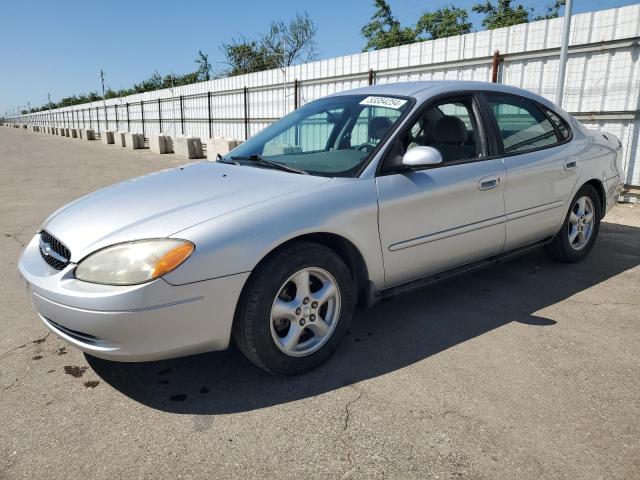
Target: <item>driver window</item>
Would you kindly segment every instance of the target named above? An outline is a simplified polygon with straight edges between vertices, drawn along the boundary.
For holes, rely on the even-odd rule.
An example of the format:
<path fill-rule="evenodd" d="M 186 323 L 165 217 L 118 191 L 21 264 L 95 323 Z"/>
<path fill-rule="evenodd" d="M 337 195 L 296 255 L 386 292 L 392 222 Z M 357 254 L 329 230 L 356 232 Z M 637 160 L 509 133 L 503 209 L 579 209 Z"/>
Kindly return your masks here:
<path fill-rule="evenodd" d="M 321 112 L 307 117 L 297 124 L 265 143 L 262 154 L 268 156 L 302 153 L 317 152 L 326 150 L 335 124 L 341 119 L 344 109 L 340 108 Z"/>
<path fill-rule="evenodd" d="M 474 117 L 470 99 L 457 101 L 447 101 L 433 106 L 426 110 L 411 128 L 405 140 L 405 146 L 406 150 L 420 146 L 430 146 L 440 151 L 444 163 L 471 159 L 480 157 L 482 149 L 478 141 L 477 124 Z"/>

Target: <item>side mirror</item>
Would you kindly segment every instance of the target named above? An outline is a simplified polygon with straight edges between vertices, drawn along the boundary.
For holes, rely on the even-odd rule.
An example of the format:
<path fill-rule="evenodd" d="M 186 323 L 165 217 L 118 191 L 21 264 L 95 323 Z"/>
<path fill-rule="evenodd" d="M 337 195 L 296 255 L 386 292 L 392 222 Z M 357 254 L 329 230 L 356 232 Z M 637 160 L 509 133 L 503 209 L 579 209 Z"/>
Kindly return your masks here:
<path fill-rule="evenodd" d="M 407 151 L 402 158 L 402 165 L 410 168 L 434 166 L 442 163 L 443 159 L 441 153 L 435 148 L 428 146 L 417 146 L 407 150 Z"/>

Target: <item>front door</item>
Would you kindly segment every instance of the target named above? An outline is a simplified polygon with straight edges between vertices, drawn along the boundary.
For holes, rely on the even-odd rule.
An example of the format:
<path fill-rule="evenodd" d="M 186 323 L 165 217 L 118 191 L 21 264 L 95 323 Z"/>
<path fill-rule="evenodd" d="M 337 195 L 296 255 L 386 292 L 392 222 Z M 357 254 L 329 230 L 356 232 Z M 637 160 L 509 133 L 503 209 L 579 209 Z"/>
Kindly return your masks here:
<path fill-rule="evenodd" d="M 499 253 L 503 249 L 505 237 L 504 198 L 506 174 L 502 158 L 487 158 L 487 146 L 476 100 L 471 94 L 440 100 L 426 107 L 415 123 L 393 143 L 385 162 L 398 163 L 397 157 L 416 145 L 431 146 L 441 151 L 443 163 L 435 167 L 416 171 L 402 172 L 384 171 L 377 179 L 379 207 L 379 229 L 385 269 L 385 288 L 399 284 Z"/>

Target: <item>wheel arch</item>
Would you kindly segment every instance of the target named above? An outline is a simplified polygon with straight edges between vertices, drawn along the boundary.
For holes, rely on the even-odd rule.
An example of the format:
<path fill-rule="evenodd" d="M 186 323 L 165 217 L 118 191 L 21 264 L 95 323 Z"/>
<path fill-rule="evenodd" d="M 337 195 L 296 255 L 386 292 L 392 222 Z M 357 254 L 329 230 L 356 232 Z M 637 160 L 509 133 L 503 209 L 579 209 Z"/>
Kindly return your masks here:
<path fill-rule="evenodd" d="M 295 236 L 275 246 L 262 257 L 255 265 L 252 273 L 246 281 L 241 293 L 238 303 L 239 306 L 245 294 L 246 287 L 250 282 L 253 274 L 261 264 L 280 251 L 298 242 L 304 241 L 316 243 L 325 246 L 335 253 L 342 259 L 349 270 L 354 284 L 354 290 L 356 294 L 357 306 L 366 306 L 368 301 L 370 280 L 369 273 L 364 257 L 355 244 L 345 237 L 335 233 L 323 232 L 312 232 Z"/>
<path fill-rule="evenodd" d="M 601 214 L 603 217 L 607 209 L 606 200 L 606 195 L 604 186 L 601 180 L 594 178 L 587 181 L 583 183 L 583 184 L 580 188 L 585 185 L 590 185 L 595 188 L 595 189 L 598 194 L 600 202 L 601 210 Z"/>

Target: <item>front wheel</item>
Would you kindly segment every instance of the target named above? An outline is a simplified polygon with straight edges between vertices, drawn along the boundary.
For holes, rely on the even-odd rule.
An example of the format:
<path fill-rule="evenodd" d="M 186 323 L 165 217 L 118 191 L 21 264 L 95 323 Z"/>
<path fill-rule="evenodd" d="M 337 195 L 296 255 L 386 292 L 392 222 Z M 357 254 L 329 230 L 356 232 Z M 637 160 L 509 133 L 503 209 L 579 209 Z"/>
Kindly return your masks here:
<path fill-rule="evenodd" d="M 327 247 L 310 242 L 299 242 L 283 249 L 269 257 L 257 267 L 245 288 L 234 324 L 234 338 L 242 353 L 256 365 L 270 372 L 288 375 L 303 373 L 321 364 L 337 349 L 349 326 L 354 303 L 354 292 L 352 279 L 349 270 L 339 256 Z"/>
<path fill-rule="evenodd" d="M 583 260 L 589 254 L 595 243 L 599 230 L 601 215 L 601 205 L 598 193 L 592 185 L 583 185 L 574 197 L 561 229 L 546 249 L 549 256 L 554 260 L 567 263 L 575 263 Z"/>

